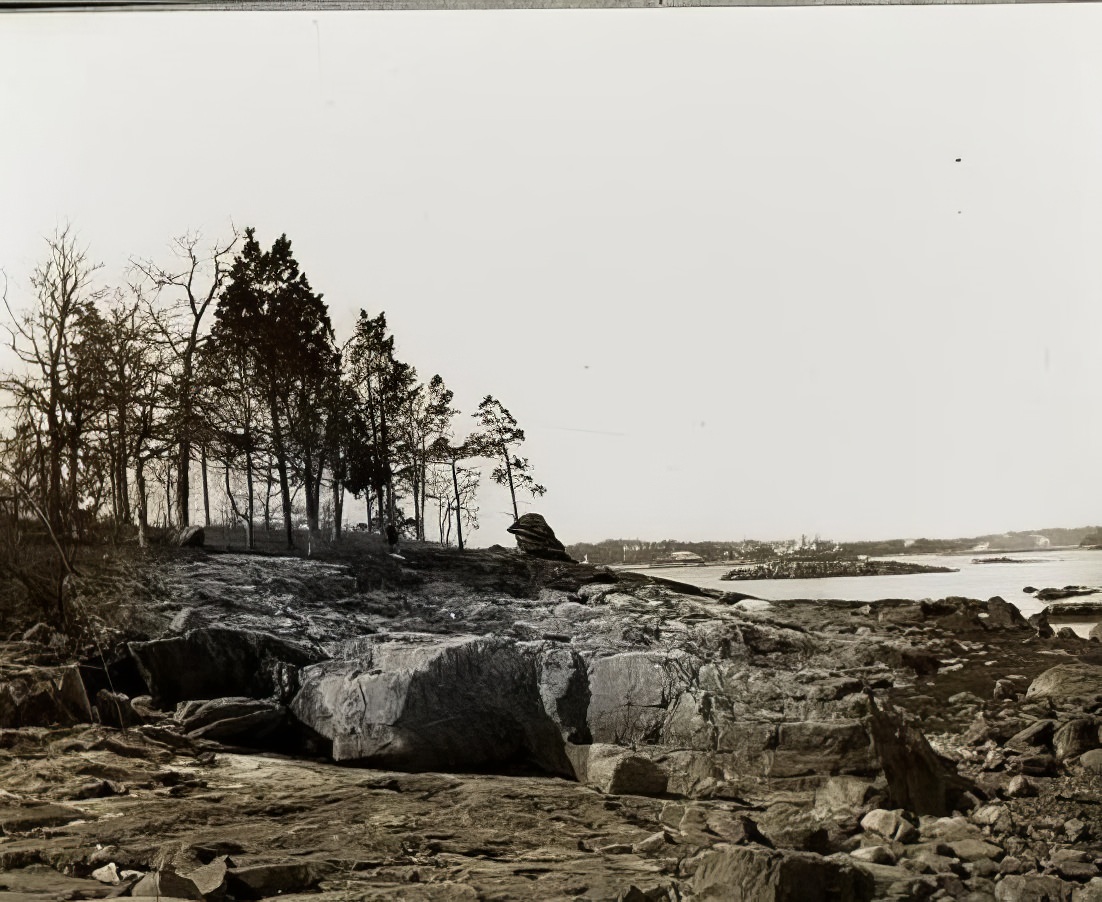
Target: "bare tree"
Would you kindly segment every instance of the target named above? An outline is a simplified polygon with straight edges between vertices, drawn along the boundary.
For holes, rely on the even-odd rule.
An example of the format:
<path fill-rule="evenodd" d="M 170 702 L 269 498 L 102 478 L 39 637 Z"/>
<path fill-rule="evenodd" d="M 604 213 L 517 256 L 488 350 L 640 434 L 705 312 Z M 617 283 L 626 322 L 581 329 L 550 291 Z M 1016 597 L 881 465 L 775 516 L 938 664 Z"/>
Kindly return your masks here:
<path fill-rule="evenodd" d="M 86 250 L 80 247 L 69 225 L 47 240 L 48 251 L 45 260 L 32 272 L 31 281 L 36 300 L 28 310 L 17 316 L 9 304 L 5 290 L 3 301 L 8 317 L 9 345 L 25 372 L 0 376 L 0 386 L 8 397 L 8 404 L 31 432 L 42 457 L 38 485 L 40 505 L 54 534 L 71 533 L 78 502 L 80 453 L 88 413 L 90 380 L 84 368 L 91 362 L 90 355 L 81 354 L 81 343 L 96 302 L 107 290 L 93 288 L 94 275 L 101 266 L 89 262 Z"/>
<path fill-rule="evenodd" d="M 487 394 L 474 415 L 482 429 L 480 438 L 482 454 L 500 461 L 492 472 L 491 477 L 496 484 L 509 487 L 514 521 L 520 518 L 515 494 L 518 487 L 526 490 L 534 497 L 542 496 L 546 491 L 545 487 L 537 483 L 531 474 L 531 466 L 527 459 L 516 454 L 512 449 L 525 441 L 525 434 L 512 414 L 496 399 Z"/>
<path fill-rule="evenodd" d="M 189 232 L 171 241 L 172 252 L 180 263 L 167 269 L 149 260 L 134 260 L 131 264 L 153 290 L 155 299 L 168 298 L 169 307 L 160 309 L 155 319 L 172 351 L 176 366 L 172 395 L 176 405 L 172 421 L 176 449 L 177 471 L 175 490 L 176 519 L 180 526 L 190 525 L 190 469 L 196 425 L 197 398 L 200 388 L 196 381 L 197 353 L 205 339 L 204 318 L 216 300 L 226 278 L 240 235 L 234 227 L 230 240 L 214 243 L 207 252 L 200 254 L 201 233 Z M 205 453 L 199 457 L 203 468 L 205 525 L 210 526 Z"/>

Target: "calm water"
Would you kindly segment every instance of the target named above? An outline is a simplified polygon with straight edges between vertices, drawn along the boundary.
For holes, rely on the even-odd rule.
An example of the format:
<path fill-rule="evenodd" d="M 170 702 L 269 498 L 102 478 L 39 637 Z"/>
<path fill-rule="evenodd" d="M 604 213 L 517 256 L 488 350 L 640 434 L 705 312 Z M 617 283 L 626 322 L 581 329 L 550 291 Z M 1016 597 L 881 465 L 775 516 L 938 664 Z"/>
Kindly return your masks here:
<path fill-rule="evenodd" d="M 1021 590 L 1028 585 L 1038 589 L 1071 585 L 1102 586 L 1102 551 L 1067 549 L 1014 553 L 902 556 L 892 559 L 930 565 L 956 568 L 959 572 L 884 576 L 805 579 L 723 581 L 718 578 L 732 568 L 731 564 L 718 565 L 652 568 L 638 571 L 707 588 L 741 592 L 768 600 L 801 599 L 844 599 L 866 601 L 885 599 L 932 599 L 955 596 L 983 599 L 999 596 L 1013 603 L 1027 616 L 1041 611 L 1046 605 Z M 973 557 L 1010 557 L 1023 563 L 973 564 Z M 1079 632 L 1085 632 L 1099 617 L 1084 625 L 1070 624 Z M 1102 601 L 1102 596 L 1090 597 L 1090 601 Z"/>

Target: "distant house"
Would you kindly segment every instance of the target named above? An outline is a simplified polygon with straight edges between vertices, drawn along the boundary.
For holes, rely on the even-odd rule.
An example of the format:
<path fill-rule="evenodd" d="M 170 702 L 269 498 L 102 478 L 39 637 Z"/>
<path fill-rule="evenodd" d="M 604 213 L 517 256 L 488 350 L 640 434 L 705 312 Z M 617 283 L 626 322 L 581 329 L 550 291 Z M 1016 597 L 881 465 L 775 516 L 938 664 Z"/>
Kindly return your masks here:
<path fill-rule="evenodd" d="M 704 563 L 704 558 L 698 554 L 687 551 L 674 551 L 669 556 L 669 560 L 681 563 Z"/>

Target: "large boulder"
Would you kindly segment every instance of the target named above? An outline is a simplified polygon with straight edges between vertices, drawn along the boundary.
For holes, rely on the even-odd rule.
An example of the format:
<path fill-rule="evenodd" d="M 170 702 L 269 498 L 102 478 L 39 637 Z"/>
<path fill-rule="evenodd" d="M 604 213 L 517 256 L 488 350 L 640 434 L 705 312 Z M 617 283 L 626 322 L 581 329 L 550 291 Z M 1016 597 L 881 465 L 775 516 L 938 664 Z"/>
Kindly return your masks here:
<path fill-rule="evenodd" d="M 171 706 L 183 700 L 244 696 L 255 698 L 274 696 L 289 698 L 297 687 L 298 669 L 321 660 L 324 655 L 318 650 L 265 633 L 213 627 L 191 630 L 184 635 L 144 642 L 129 642 L 129 650 L 156 703 L 162 706 Z"/>
<path fill-rule="evenodd" d="M 203 527 L 192 525 L 178 528 L 170 533 L 170 543 L 178 547 L 195 548 L 200 548 L 204 547 L 205 541 L 205 531 Z"/>
<path fill-rule="evenodd" d="M 1059 707 L 1076 707 L 1097 705 L 1102 699 L 1102 665 L 1074 663 L 1058 665 L 1047 670 L 1034 679 L 1026 693 L 1027 700 L 1049 700 Z"/>
<path fill-rule="evenodd" d="M 570 669 L 560 654 L 550 658 L 542 645 L 492 637 L 412 635 L 371 638 L 358 643 L 359 652 L 350 658 L 319 663 L 302 671 L 302 687 L 290 706 L 293 716 L 332 743 L 332 757 L 338 761 L 356 761 L 375 766 L 414 770 L 470 768 L 523 759 L 553 773 L 574 775 L 565 751 L 564 737 L 585 731 L 575 718 L 584 710 L 583 684 L 565 672 Z"/>
<path fill-rule="evenodd" d="M 541 514 L 527 513 L 518 518 L 507 530 L 515 536 L 519 549 L 526 554 L 545 559 L 575 562 L 566 552 L 565 547 L 556 537 L 553 531 Z"/>
<path fill-rule="evenodd" d="M 58 667 L 31 667 L 5 674 L 0 680 L 0 728 L 15 728 L 29 726 L 68 725 L 91 722 L 93 718 L 91 706 L 77 667 L 71 665 Z"/>
<path fill-rule="evenodd" d="M 861 902 L 874 898 L 874 880 L 854 865 L 814 854 L 774 850 L 757 846 L 721 845 L 704 853 L 693 862 L 694 870 L 691 882 L 694 899 L 730 902 Z"/>

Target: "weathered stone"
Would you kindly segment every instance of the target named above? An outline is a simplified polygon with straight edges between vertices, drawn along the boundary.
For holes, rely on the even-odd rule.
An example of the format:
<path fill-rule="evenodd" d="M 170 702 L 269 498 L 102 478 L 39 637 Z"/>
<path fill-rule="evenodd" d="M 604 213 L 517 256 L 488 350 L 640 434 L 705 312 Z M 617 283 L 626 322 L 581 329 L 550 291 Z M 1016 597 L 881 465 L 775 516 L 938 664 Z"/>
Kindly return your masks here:
<path fill-rule="evenodd" d="M 1072 894 L 1072 902 L 1102 902 L 1102 878 L 1098 877 L 1093 877 L 1087 884 L 1075 887 Z"/>
<path fill-rule="evenodd" d="M 751 846 L 719 846 L 699 856 L 691 881 L 694 897 L 703 900 L 729 900 L 735 902 L 857 902 L 873 899 L 874 881 L 855 865 L 807 853 L 784 852 Z"/>
<path fill-rule="evenodd" d="M 861 819 L 860 824 L 864 830 L 875 833 L 890 840 L 906 841 L 901 839 L 901 834 L 910 837 L 917 837 L 917 830 L 904 818 L 901 811 L 892 811 L 884 809 L 873 809 Z"/>
<path fill-rule="evenodd" d="M 194 881 L 179 874 L 169 866 L 146 875 L 131 888 L 130 896 L 142 898 L 163 898 L 168 897 L 180 899 L 203 900 L 203 895 Z"/>
<path fill-rule="evenodd" d="M 322 860 L 308 860 L 306 861 L 280 862 L 265 864 L 257 864 L 230 869 L 225 872 L 227 886 L 235 897 L 241 899 L 259 899 L 271 896 L 308 892 L 336 870 L 334 865 Z"/>
<path fill-rule="evenodd" d="M 876 845 L 858 848 L 849 853 L 852 858 L 859 861 L 879 864 L 894 865 L 896 862 L 896 857 L 888 846 L 881 845 Z"/>
<path fill-rule="evenodd" d="M 668 783 L 668 774 L 652 760 L 629 749 L 614 745 L 599 743 L 585 746 L 570 745 L 566 751 L 577 780 L 609 794 L 656 796 L 664 794 Z"/>
<path fill-rule="evenodd" d="M 972 862 L 984 859 L 990 859 L 996 861 L 1004 855 L 1003 849 L 995 844 L 976 838 L 966 838 L 947 843 L 954 856 L 963 861 Z"/>
<path fill-rule="evenodd" d="M 1099 748 L 1102 744 L 1099 738 L 1099 722 L 1091 718 L 1079 718 L 1064 723 L 1056 731 L 1053 738 L 1053 748 L 1057 758 L 1061 760 L 1080 755 L 1087 751 Z"/>
<path fill-rule="evenodd" d="M 1024 798 L 1037 795 L 1037 788 L 1027 776 L 1020 774 L 1010 779 L 1005 791 L 1008 798 Z"/>
<path fill-rule="evenodd" d="M 632 850 L 635 854 L 646 855 L 654 855 L 666 849 L 670 844 L 670 839 L 668 835 L 665 831 L 659 831 L 633 844 Z"/>
<path fill-rule="evenodd" d="M 227 856 L 219 856 L 205 865 L 187 872 L 185 876 L 195 884 L 204 898 L 208 899 L 217 894 L 221 893 L 225 886 L 228 867 L 231 862 Z"/>
<path fill-rule="evenodd" d="M 174 531 L 170 538 L 171 543 L 179 547 L 196 548 L 202 548 L 205 543 L 205 529 L 201 526 L 188 526 L 181 527 Z"/>
<path fill-rule="evenodd" d="M 587 716 L 589 730 L 595 742 L 623 744 L 654 743 L 660 739 L 666 722 L 667 709 L 680 694 L 684 681 L 667 655 L 648 652 L 632 652 L 598 658 L 591 663 L 589 670 L 589 686 L 590 698 Z"/>
<path fill-rule="evenodd" d="M 1072 885 L 1056 877 L 1036 875 L 1008 875 L 996 885 L 996 899 L 1000 902 L 1071 902 Z"/>

